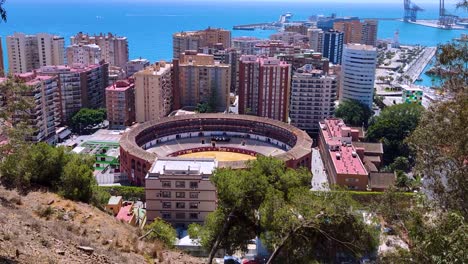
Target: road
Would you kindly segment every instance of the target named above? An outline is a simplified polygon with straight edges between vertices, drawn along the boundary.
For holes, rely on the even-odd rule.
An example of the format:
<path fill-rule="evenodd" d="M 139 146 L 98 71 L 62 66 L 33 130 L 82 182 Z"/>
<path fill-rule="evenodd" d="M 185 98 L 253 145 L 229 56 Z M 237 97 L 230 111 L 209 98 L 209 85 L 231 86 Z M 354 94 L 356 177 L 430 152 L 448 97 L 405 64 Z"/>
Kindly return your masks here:
<path fill-rule="evenodd" d="M 311 181 L 312 189 L 310 190 L 319 191 L 328 191 L 330 190 L 327 177 L 321 157 L 320 153 L 318 149 L 319 148 L 313 148 L 312 151 L 312 169 L 313 177 Z"/>

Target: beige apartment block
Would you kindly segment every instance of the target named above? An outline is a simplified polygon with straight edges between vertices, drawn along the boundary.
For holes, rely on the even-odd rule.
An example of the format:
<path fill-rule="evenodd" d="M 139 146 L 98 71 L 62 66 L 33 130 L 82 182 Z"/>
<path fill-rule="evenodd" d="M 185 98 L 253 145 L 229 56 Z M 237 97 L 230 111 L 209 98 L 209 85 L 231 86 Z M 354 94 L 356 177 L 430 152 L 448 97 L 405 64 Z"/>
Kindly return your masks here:
<path fill-rule="evenodd" d="M 202 224 L 208 214 L 216 209 L 217 205 L 217 201 L 216 189 L 209 179 L 214 171 L 218 166 L 218 162 L 214 159 L 206 159 L 184 158 L 161 158 L 155 161 L 147 175 L 145 184 L 146 196 L 147 218 L 150 222 L 157 218 L 161 218 L 168 222 L 173 224 L 178 227 L 186 227 L 191 223 L 197 223 Z"/>
<path fill-rule="evenodd" d="M 172 70 L 172 65 L 163 61 L 154 64 L 134 74 L 135 82 L 135 99 L 136 121 L 140 123 L 159 119 L 168 115 L 172 109 L 173 99 Z"/>
<path fill-rule="evenodd" d="M 79 64 L 83 64 L 87 65 L 92 64 L 98 64 L 101 60 L 101 51 L 100 47 L 94 44 L 89 44 L 85 45 L 79 44 L 74 44 L 67 47 L 66 52 L 67 61 L 68 65 Z"/>
<path fill-rule="evenodd" d="M 21 33 L 14 33 L 13 35 L 7 36 L 7 45 L 9 69 L 10 73 L 26 73 L 44 66 L 63 65 L 64 63 L 64 38 L 62 37 L 56 36 L 49 34 L 42 33 L 34 35 L 28 35 Z"/>
<path fill-rule="evenodd" d="M 128 45 L 128 41 L 126 37 L 122 37 L 114 35 L 111 32 L 106 35 L 101 33 L 98 35 L 90 35 L 80 32 L 76 35 L 71 37 L 71 44 L 81 44 L 83 45 L 94 44 L 100 47 L 101 51 L 101 60 L 108 62 L 110 66 L 117 66 L 124 69 L 129 59 Z"/>
<path fill-rule="evenodd" d="M 212 48 L 220 45 L 224 48 L 231 48 L 231 31 L 217 28 L 206 28 L 208 29 L 196 31 L 180 32 L 173 34 L 173 58 L 179 58 L 181 53 L 183 53 L 188 50 L 193 50 L 198 51 L 203 48 Z"/>
<path fill-rule="evenodd" d="M 214 55 L 202 54 L 192 51 L 188 51 L 180 55 L 180 59 L 174 59 L 174 66 L 176 77 L 174 93 L 175 107 L 177 109 L 184 107 L 194 108 L 200 103 L 205 103 L 211 105 L 213 111 L 224 112 L 229 105 L 229 94 L 231 82 L 231 69 L 230 65 L 220 63 L 214 60 Z"/>

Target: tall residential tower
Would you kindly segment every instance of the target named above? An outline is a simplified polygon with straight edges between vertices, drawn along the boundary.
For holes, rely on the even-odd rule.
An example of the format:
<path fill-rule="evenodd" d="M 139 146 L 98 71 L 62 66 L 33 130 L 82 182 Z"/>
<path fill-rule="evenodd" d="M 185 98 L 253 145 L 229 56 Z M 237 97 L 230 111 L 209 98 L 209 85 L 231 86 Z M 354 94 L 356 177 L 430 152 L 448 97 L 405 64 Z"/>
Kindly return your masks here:
<path fill-rule="evenodd" d="M 290 89 L 291 85 L 291 65 L 276 58 L 259 57 L 251 55 L 245 55 L 240 58 L 238 75 L 239 85 L 238 91 L 239 95 L 239 114 L 252 114 L 286 122 L 288 122 Z"/>
<path fill-rule="evenodd" d="M 135 99 L 136 121 L 141 123 L 154 120 L 157 120 L 168 115 L 172 109 L 173 103 L 172 65 L 163 61 L 162 62 L 158 62 L 134 74 L 135 82 Z"/>
<path fill-rule="evenodd" d="M 344 49 L 341 76 L 341 84 L 340 101 L 349 100 L 357 100 L 371 108 L 373 103 L 374 87 L 377 58 L 377 51 L 375 47 L 359 44 L 347 44 Z"/>
<path fill-rule="evenodd" d="M 42 66 L 60 65 L 64 65 L 64 41 L 63 37 L 56 36 L 42 33 L 35 35 L 28 35 L 21 33 L 16 33 L 8 37 L 6 41 L 7 45 L 9 70 L 10 73 L 24 73 L 29 72 Z"/>

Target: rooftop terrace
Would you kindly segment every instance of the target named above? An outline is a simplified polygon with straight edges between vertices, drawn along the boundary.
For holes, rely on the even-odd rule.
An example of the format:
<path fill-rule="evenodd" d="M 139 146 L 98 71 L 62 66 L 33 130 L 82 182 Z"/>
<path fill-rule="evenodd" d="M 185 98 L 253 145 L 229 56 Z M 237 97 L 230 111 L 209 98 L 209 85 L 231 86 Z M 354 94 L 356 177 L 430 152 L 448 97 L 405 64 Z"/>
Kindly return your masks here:
<path fill-rule="evenodd" d="M 321 132 L 325 140 L 335 169 L 337 174 L 360 175 L 366 175 L 368 174 L 354 147 L 351 143 L 352 141 L 351 128 L 346 126 L 342 119 L 331 118 L 320 122 Z"/>

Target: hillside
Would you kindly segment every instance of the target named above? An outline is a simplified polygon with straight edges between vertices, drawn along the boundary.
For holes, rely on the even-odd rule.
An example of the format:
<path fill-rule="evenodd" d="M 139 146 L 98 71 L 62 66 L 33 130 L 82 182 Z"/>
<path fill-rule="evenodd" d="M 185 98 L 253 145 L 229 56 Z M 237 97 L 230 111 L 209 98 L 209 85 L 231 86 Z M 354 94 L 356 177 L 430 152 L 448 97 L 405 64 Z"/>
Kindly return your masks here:
<path fill-rule="evenodd" d="M 202 259 L 194 258 L 179 252 L 165 249 L 160 243 L 151 243 L 138 240 L 138 236 L 142 233 L 138 229 L 116 220 L 111 216 L 90 205 L 66 200 L 53 193 L 34 192 L 22 197 L 17 192 L 6 190 L 0 186 L 0 263 L 130 263 L 193 263 L 203 263 Z"/>

